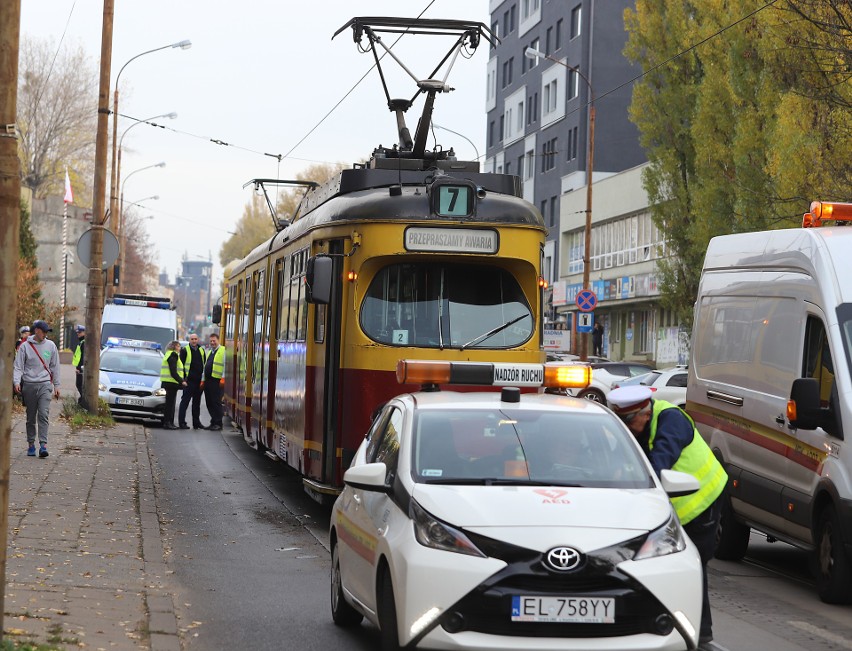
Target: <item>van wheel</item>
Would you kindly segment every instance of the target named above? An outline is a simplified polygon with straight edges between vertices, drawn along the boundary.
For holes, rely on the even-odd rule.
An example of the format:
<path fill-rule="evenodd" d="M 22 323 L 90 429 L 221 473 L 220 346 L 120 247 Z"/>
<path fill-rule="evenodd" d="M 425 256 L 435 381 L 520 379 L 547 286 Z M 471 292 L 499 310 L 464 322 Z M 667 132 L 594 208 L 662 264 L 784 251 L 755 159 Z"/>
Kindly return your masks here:
<path fill-rule="evenodd" d="M 604 395 L 599 391 L 595 389 L 587 389 L 589 390 L 584 390 L 579 393 L 579 397 L 583 398 L 590 401 L 599 403 L 606 404 L 606 400 Z"/>
<path fill-rule="evenodd" d="M 381 647 L 382 651 L 399 651 L 400 649 L 395 601 L 389 567 L 383 569 L 380 585 L 380 592 L 378 596 L 378 614 L 380 630 Z"/>
<path fill-rule="evenodd" d="M 363 615 L 354 609 L 345 599 L 343 592 L 340 568 L 338 544 L 334 544 L 332 548 L 332 561 L 330 581 L 331 593 L 331 601 L 332 617 L 335 624 L 341 627 L 352 627 L 361 623 Z"/>
<path fill-rule="evenodd" d="M 816 572 L 816 583 L 819 595 L 823 602 L 843 604 L 852 602 L 852 569 L 849 558 L 846 554 L 841 537 L 841 528 L 838 516 L 833 506 L 828 505 L 821 512 L 817 523 L 815 556 Z"/>
<path fill-rule="evenodd" d="M 745 556 L 749 542 L 750 532 L 750 527 L 736 520 L 729 496 L 724 493 L 723 498 L 720 523 L 717 533 L 717 542 L 715 557 L 721 560 L 740 561 Z"/>

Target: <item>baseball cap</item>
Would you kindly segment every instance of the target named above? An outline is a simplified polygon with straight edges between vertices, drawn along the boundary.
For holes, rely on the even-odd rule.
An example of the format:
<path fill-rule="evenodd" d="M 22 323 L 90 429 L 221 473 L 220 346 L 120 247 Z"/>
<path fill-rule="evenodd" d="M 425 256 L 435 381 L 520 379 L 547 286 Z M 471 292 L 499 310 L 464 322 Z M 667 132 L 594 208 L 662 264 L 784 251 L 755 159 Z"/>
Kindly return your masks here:
<path fill-rule="evenodd" d="M 36 320 L 32 325 L 32 330 L 40 329 L 44 332 L 52 332 L 52 329 L 46 321 L 42 320 Z"/>
<path fill-rule="evenodd" d="M 614 389 L 607 395 L 607 401 L 610 407 L 621 419 L 626 419 L 647 407 L 650 403 L 652 395 L 652 390 L 646 386 L 627 386 Z"/>
<path fill-rule="evenodd" d="M 26 325 L 24 326 L 22 326 L 19 331 L 21 333 L 30 332 L 30 327 Z"/>
<path fill-rule="evenodd" d="M 78 333 L 83 332 L 85 332 L 86 329 L 84 325 L 81 324 L 77 324 L 75 327 L 75 331 Z"/>

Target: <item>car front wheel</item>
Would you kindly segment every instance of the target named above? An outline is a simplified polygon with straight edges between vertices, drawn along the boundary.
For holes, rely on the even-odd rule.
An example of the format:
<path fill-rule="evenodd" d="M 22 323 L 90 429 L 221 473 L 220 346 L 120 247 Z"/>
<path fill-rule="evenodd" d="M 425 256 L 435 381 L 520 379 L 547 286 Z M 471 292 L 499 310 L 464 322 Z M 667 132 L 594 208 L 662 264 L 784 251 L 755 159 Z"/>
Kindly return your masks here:
<path fill-rule="evenodd" d="M 829 505 L 824 508 L 820 514 L 817 526 L 815 558 L 816 564 L 816 582 L 819 595 L 822 600 L 827 603 L 849 603 L 852 599 L 852 566 L 844 548 L 841 533 L 840 520 L 834 507 Z"/>
<path fill-rule="evenodd" d="M 335 543 L 332 548 L 332 560 L 330 581 L 331 593 L 331 601 L 332 617 L 335 624 L 342 627 L 352 627 L 361 623 L 363 615 L 354 609 L 345 599 L 342 586 L 342 579 L 340 569 L 338 545 Z"/>
<path fill-rule="evenodd" d="M 590 401 L 599 403 L 606 404 L 606 399 L 603 393 L 595 389 L 588 389 L 580 392 L 579 397 L 583 398 Z"/>

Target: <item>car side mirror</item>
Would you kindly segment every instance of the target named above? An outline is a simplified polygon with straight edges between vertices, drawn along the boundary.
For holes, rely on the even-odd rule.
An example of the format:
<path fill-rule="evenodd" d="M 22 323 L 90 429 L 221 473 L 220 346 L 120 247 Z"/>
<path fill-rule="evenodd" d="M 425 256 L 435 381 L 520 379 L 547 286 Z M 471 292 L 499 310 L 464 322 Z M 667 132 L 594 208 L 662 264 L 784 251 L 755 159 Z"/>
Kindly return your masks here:
<path fill-rule="evenodd" d="M 326 304 L 330 303 L 332 286 L 333 272 L 333 259 L 325 254 L 308 259 L 306 273 L 306 299 L 308 303 L 321 304 Z"/>
<path fill-rule="evenodd" d="M 384 492 L 386 493 L 390 492 L 391 487 L 386 484 L 387 468 L 386 464 L 382 462 L 373 463 L 356 466 L 349 468 L 344 474 L 344 483 L 349 487 L 370 491 Z"/>
<path fill-rule="evenodd" d="M 794 407 L 791 418 L 791 410 L 788 405 L 788 419 L 792 427 L 810 430 L 821 428 L 831 433 L 837 430 L 834 414 L 831 408 L 822 408 L 821 403 L 820 388 L 819 381 L 814 378 L 798 378 L 793 381 L 791 389 L 790 400 Z"/>
<path fill-rule="evenodd" d="M 221 320 L 222 312 L 222 306 L 217 304 L 213 306 L 212 311 L 211 319 L 212 323 L 216 324 L 220 324 Z"/>
<path fill-rule="evenodd" d="M 661 484 L 666 493 L 671 497 L 679 497 L 692 494 L 700 489 L 700 482 L 692 475 L 678 471 L 663 469 L 660 474 Z"/>

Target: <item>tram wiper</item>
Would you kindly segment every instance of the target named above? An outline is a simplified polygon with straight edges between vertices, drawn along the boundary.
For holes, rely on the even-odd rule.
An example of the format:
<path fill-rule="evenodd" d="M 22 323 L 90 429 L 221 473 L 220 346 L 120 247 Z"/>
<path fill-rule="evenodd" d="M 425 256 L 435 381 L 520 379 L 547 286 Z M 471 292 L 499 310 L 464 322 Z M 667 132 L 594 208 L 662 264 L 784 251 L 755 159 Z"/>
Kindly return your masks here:
<path fill-rule="evenodd" d="M 460 350 L 463 350 L 469 346 L 471 346 L 481 342 L 500 332 L 521 320 L 530 316 L 529 314 L 524 314 L 497 327 L 478 336 L 460 347 Z"/>

